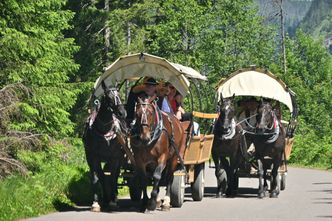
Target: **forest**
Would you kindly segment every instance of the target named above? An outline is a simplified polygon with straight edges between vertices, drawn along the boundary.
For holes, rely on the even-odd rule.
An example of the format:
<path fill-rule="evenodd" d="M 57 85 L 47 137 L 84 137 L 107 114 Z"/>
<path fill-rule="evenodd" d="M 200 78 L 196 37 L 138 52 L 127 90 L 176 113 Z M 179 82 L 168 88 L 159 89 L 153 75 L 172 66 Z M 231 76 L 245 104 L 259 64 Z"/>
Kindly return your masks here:
<path fill-rule="evenodd" d="M 144 52 L 163 57 L 173 62 L 191 66 L 208 77 L 208 86 L 212 88 L 219 80 L 240 68 L 252 65 L 268 69 L 283 80 L 297 95 L 297 101 L 300 109 L 294 147 L 290 161 L 293 165 L 327 169 L 332 169 L 332 58 L 326 46 L 326 38 L 331 37 L 331 10 L 325 10 L 323 14 L 316 11 L 330 6 L 330 0 L 315 0 L 292 35 L 285 34 L 287 73 L 283 68 L 280 27 L 280 22 L 268 22 L 266 17 L 261 15 L 256 1 L 250 0 L 52 0 L 1 0 L 0 5 L 0 211 L 0 220 L 14 220 L 64 209 L 88 202 L 90 198 L 89 183 L 83 145 L 81 139 L 83 125 L 88 114 L 87 103 L 95 80 L 102 73 L 104 68 L 120 56 L 133 53 Z M 214 112 L 215 108 L 211 106 L 208 111 Z M 271 5 L 278 10 L 278 3 Z M 319 30 L 310 28 L 320 26 Z"/>

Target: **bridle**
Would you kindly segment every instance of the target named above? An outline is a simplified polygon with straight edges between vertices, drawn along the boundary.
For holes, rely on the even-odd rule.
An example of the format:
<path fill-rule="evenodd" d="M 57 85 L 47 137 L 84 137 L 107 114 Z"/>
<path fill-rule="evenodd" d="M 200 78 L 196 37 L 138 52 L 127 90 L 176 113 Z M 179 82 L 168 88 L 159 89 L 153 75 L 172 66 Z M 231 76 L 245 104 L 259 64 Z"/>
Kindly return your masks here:
<path fill-rule="evenodd" d="M 161 112 L 158 107 L 154 102 L 138 102 L 136 105 L 136 111 L 138 106 L 141 106 L 142 113 L 140 121 L 140 126 L 145 126 L 149 127 L 150 131 L 153 135 L 152 139 L 149 141 L 148 145 L 149 145 L 159 138 L 160 135 L 163 129 L 163 123 L 161 115 Z M 154 111 L 155 119 L 154 127 L 151 127 L 148 122 L 148 116 L 147 107 L 150 106 L 152 107 Z"/>
<path fill-rule="evenodd" d="M 259 135 L 273 135 L 267 139 L 266 143 L 271 143 L 275 142 L 278 138 L 279 137 L 280 127 L 279 122 L 276 116 L 275 111 L 272 110 L 272 107 L 268 112 L 267 114 L 271 114 L 272 120 L 271 126 L 269 127 L 268 125 L 264 125 L 264 129 L 270 132 L 258 134 Z M 262 118 L 266 116 L 262 115 Z M 257 121 L 257 125 L 258 127 L 258 123 Z"/>
<path fill-rule="evenodd" d="M 235 136 L 236 132 L 236 127 L 237 125 L 235 121 L 234 116 L 231 120 L 230 127 L 231 128 L 228 133 L 224 134 L 222 131 L 222 134 L 221 139 L 224 140 L 228 140 L 232 139 Z M 222 109 L 224 113 L 226 113 L 227 110 L 232 107 L 231 102 L 229 102 L 224 105 Z M 226 117 L 226 114 L 221 114 L 219 116 L 220 123 L 222 121 L 221 117 Z M 221 110 L 220 113 L 222 112 Z"/>
<path fill-rule="evenodd" d="M 104 99 L 104 103 L 107 98 L 108 102 L 104 105 L 107 105 L 106 109 L 111 112 L 111 117 L 110 121 L 106 122 L 99 118 L 101 117 L 97 113 L 96 120 L 105 127 L 111 125 L 111 130 L 115 130 L 117 132 L 122 131 L 123 127 L 123 126 L 120 121 L 118 116 L 120 112 L 119 110 L 119 106 L 123 106 L 120 96 L 116 88 L 109 88 L 105 92 Z M 93 102 L 97 105 L 101 105 L 101 103 L 98 99 Z M 111 101 L 114 100 L 114 102 Z"/>

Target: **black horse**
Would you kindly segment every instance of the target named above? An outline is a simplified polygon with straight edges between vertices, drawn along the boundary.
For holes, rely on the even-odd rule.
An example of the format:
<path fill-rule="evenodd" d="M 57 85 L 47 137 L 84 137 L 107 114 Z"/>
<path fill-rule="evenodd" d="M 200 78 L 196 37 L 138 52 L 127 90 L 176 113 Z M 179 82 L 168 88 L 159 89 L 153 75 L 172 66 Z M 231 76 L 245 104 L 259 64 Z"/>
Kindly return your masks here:
<path fill-rule="evenodd" d="M 83 137 L 87 162 L 90 169 L 91 180 L 94 199 L 92 206 L 92 211 L 100 212 L 100 208 L 98 194 L 98 183 L 100 183 L 102 187 L 103 201 L 103 205 L 113 205 L 116 203 L 117 191 L 117 181 L 120 171 L 120 167 L 124 159 L 124 153 L 122 148 L 120 147 L 126 145 L 126 129 L 125 122 L 126 112 L 120 98 L 116 88 L 107 88 L 104 82 L 102 82 L 102 87 L 104 91 L 104 94 L 100 102 L 100 106 L 96 112 L 90 116 L 86 125 Z M 106 163 L 104 168 L 110 175 L 106 176 L 101 165 L 101 161 Z"/>
<path fill-rule="evenodd" d="M 244 161 L 247 156 L 247 148 L 245 138 L 242 132 L 242 127 L 236 123 L 235 116 L 235 111 L 233 103 L 234 98 L 221 98 L 220 113 L 214 127 L 214 139 L 212 149 L 212 156 L 214 161 L 215 167 L 215 173 L 217 180 L 217 191 L 216 195 L 219 197 L 226 193 L 227 196 L 235 196 L 238 185 L 238 179 L 237 172 L 239 167 L 241 163 L 244 163 Z"/>
<path fill-rule="evenodd" d="M 278 170 L 280 165 L 282 161 L 282 157 L 284 153 L 285 145 L 285 130 L 283 126 L 278 119 L 274 110 L 270 103 L 262 100 L 258 108 L 257 115 L 256 134 L 252 138 L 255 148 L 255 155 L 258 164 L 259 184 L 258 197 L 261 198 L 265 197 L 265 192 L 268 188 L 267 181 L 267 170 L 273 165 L 271 173 L 270 184 L 271 184 L 270 193 L 270 197 L 274 198 L 278 197 L 280 191 L 278 187 Z M 263 177 L 264 179 L 264 185 L 263 182 Z"/>

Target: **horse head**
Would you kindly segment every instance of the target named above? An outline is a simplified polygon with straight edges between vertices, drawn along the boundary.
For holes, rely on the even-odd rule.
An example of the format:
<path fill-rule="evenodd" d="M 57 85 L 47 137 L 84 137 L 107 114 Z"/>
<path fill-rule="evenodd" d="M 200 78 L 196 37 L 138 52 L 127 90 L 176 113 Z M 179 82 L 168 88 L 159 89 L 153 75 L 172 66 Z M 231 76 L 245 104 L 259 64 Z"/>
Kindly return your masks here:
<path fill-rule="evenodd" d="M 269 102 L 263 101 L 261 101 L 258 107 L 256 118 L 257 122 L 256 127 L 256 133 L 259 134 L 265 133 L 266 131 L 270 131 L 269 132 L 274 129 L 276 123 L 276 119 L 272 106 Z"/>
<path fill-rule="evenodd" d="M 158 116 L 156 104 L 154 102 L 156 96 L 150 97 L 145 97 L 147 96 L 143 97 L 138 97 L 138 101 L 136 104 L 136 123 L 138 127 L 139 131 L 139 137 L 142 142 L 146 144 L 150 142 L 151 142 L 155 128 L 158 122 L 156 122 Z"/>
<path fill-rule="evenodd" d="M 221 95 L 220 112 L 219 119 L 221 127 L 221 132 L 224 134 L 231 134 L 233 130 L 234 132 L 235 126 L 235 118 L 234 120 L 235 114 L 235 110 L 233 102 L 234 98 L 234 96 L 229 98 L 223 98 Z"/>
<path fill-rule="evenodd" d="M 108 88 L 105 84 L 103 80 L 102 82 L 102 87 L 104 91 L 104 97 L 103 102 L 104 100 L 106 107 L 107 105 L 107 109 L 113 112 L 116 116 L 122 118 L 120 119 L 125 119 L 127 115 L 127 113 L 122 102 L 117 88 L 115 87 Z"/>

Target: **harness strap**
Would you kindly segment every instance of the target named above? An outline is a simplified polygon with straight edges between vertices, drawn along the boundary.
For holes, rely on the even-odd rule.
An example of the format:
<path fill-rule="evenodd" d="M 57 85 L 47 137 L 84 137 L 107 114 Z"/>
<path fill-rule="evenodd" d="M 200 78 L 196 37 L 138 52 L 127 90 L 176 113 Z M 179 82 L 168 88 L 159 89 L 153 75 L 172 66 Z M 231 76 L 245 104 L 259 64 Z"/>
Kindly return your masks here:
<path fill-rule="evenodd" d="M 272 143 L 276 141 L 278 139 L 280 131 L 280 128 L 278 120 L 277 120 L 275 115 L 273 115 L 274 117 L 273 130 L 275 131 L 271 134 L 273 134 L 273 136 L 269 138 L 266 142 L 267 143 Z"/>
<path fill-rule="evenodd" d="M 154 142 L 158 139 L 159 139 L 160 136 L 162 132 L 163 128 L 164 127 L 162 118 L 161 113 L 161 112 L 158 106 L 154 104 L 153 106 L 155 110 L 156 118 L 157 123 L 155 124 L 157 124 L 154 130 L 152 139 L 149 141 L 148 145 L 152 144 Z"/>
<path fill-rule="evenodd" d="M 245 136 L 245 131 L 240 125 L 240 147 L 241 153 L 246 162 L 250 162 L 249 160 L 249 156 L 247 150 L 248 152 L 248 148 Z"/>
<path fill-rule="evenodd" d="M 180 161 L 180 164 L 185 171 L 185 172 L 187 176 L 187 171 L 186 173 L 184 162 L 181 156 L 180 157 L 179 149 L 174 140 L 174 127 L 172 122 L 168 114 L 167 113 L 167 118 L 171 126 L 171 136 L 168 132 L 164 126 L 163 130 L 165 130 L 167 135 L 168 135 L 169 141 L 171 145 L 169 146 L 173 147 L 177 156 L 179 161 Z"/>

